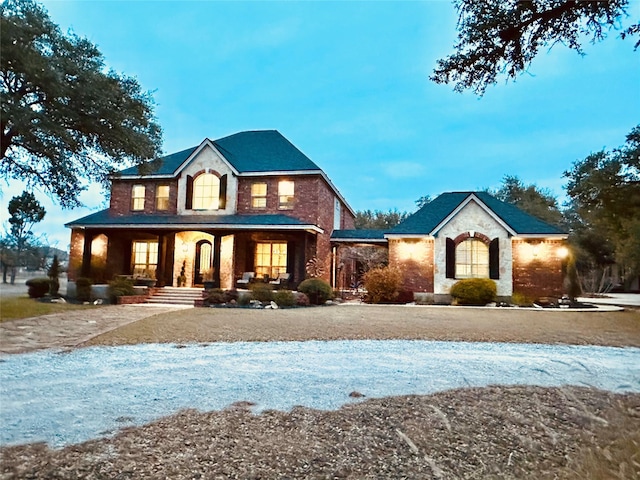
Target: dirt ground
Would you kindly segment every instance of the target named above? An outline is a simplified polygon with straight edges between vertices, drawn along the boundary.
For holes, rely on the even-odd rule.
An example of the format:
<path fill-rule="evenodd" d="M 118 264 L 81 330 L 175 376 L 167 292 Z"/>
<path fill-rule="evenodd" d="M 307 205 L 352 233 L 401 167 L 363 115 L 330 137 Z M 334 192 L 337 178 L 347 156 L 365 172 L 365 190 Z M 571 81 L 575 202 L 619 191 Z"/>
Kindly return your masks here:
<path fill-rule="evenodd" d="M 184 411 L 140 427 L 127 427 L 114 436 L 54 450 L 42 444 L 0 448 L 0 479 L 44 478 L 49 479 L 150 479 L 161 478 L 184 479 L 365 478 L 484 479 L 488 478 L 513 479 L 636 479 L 640 478 L 640 394 L 615 394 L 588 388 L 566 387 L 558 388 L 496 386 L 453 390 L 430 395 L 368 399 L 330 412 L 298 407 L 289 412 L 267 411 L 257 415 L 242 401 L 219 412 Z M 82 342 L 78 346 L 127 344 L 143 342 L 191 342 L 385 338 L 523 342 L 640 346 L 640 311 L 590 313 L 422 307 L 337 306 L 287 310 L 189 309 L 151 316 Z"/>
<path fill-rule="evenodd" d="M 169 342 L 176 343 L 230 341 L 288 341 L 354 339 L 421 339 L 425 340 L 503 342 L 620 346 L 640 346 L 640 309 L 617 312 L 574 312 L 543 310 L 400 306 L 342 305 L 299 309 L 262 310 L 221 308 L 191 309 L 156 315 L 97 336 L 82 344 L 82 346 Z"/>

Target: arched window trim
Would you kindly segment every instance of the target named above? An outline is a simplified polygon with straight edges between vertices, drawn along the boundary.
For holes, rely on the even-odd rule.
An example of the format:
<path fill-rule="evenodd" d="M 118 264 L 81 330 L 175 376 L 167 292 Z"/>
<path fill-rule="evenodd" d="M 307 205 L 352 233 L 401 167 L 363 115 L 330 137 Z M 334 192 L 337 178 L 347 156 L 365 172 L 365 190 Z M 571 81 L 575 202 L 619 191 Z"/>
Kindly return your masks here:
<path fill-rule="evenodd" d="M 203 169 L 192 176 L 187 174 L 185 209 L 190 210 L 197 210 L 201 211 L 212 210 L 222 210 L 226 208 L 227 180 L 227 175 L 222 175 L 218 172 L 212 169 Z M 215 208 L 208 208 L 200 203 L 200 201 L 196 201 L 197 187 L 198 180 L 203 178 L 204 175 L 211 175 L 217 178 L 219 182 L 217 192 L 211 190 L 209 204 Z"/>
<path fill-rule="evenodd" d="M 499 238 L 491 239 L 483 233 L 475 232 L 465 232 L 454 238 L 446 238 L 446 259 L 445 270 L 446 278 L 456 279 L 456 251 L 459 244 L 469 239 L 479 240 L 488 246 L 489 260 L 489 267 L 488 278 L 496 280 L 499 279 Z"/>

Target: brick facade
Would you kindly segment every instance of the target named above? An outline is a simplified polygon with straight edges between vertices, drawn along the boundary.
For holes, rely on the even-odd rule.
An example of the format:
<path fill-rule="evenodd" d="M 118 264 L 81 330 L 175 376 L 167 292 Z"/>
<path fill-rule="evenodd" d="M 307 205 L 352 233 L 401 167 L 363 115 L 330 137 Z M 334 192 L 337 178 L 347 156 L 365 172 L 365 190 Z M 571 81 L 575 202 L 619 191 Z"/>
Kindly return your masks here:
<path fill-rule="evenodd" d="M 544 297 L 560 297 L 563 293 L 563 260 L 559 254 L 559 250 L 565 243 L 561 240 L 530 241 L 522 240 L 513 240 L 513 292 L 522 294 L 533 299 Z"/>
<path fill-rule="evenodd" d="M 424 239 L 402 239 L 389 241 L 389 264 L 397 267 L 401 270 L 403 277 L 403 288 L 408 291 L 433 293 L 434 289 L 434 242 L 432 238 L 426 238 Z"/>
<path fill-rule="evenodd" d="M 121 215 L 134 213 L 147 214 L 177 214 L 177 202 L 178 190 L 176 180 L 122 180 L 114 179 L 111 186 L 110 207 L 110 211 L 114 214 L 121 214 Z M 168 210 L 156 210 L 156 188 L 161 185 L 165 185 L 169 186 L 169 206 Z M 143 185 L 145 188 L 145 195 L 144 210 L 134 211 L 132 208 L 132 190 L 135 185 Z"/>

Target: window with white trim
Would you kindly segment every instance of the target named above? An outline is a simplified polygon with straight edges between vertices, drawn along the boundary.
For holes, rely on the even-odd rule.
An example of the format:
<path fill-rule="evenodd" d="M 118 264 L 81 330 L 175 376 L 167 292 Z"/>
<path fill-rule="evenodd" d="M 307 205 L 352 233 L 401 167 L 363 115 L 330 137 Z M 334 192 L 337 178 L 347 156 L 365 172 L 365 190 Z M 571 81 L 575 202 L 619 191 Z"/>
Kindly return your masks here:
<path fill-rule="evenodd" d="M 259 182 L 251 184 L 251 208 L 262 209 L 266 208 L 267 202 L 267 184 L 264 182 Z"/>
<path fill-rule="evenodd" d="M 474 238 L 470 238 L 463 241 L 456 246 L 455 255 L 455 278 L 489 278 L 489 246 L 481 240 Z"/>
<path fill-rule="evenodd" d="M 278 185 L 279 205 L 279 209 L 293 209 L 294 203 L 294 191 L 295 189 L 294 182 L 289 180 L 281 180 Z"/>
<path fill-rule="evenodd" d="M 133 275 L 152 278 L 156 277 L 158 253 L 158 241 L 133 241 L 132 250 Z"/>
<path fill-rule="evenodd" d="M 216 210 L 219 208 L 220 194 L 220 180 L 218 176 L 210 173 L 204 173 L 194 178 L 193 183 L 193 195 L 192 208 L 195 210 Z"/>
<path fill-rule="evenodd" d="M 287 242 L 261 242 L 256 244 L 254 264 L 255 271 L 258 278 L 262 278 L 266 275 L 271 278 L 275 278 L 281 273 L 286 273 L 287 269 Z"/>
<path fill-rule="evenodd" d="M 156 210 L 162 211 L 169 209 L 169 203 L 170 187 L 167 185 L 158 185 L 156 188 Z"/>
<path fill-rule="evenodd" d="M 145 204 L 145 185 L 133 185 L 132 190 L 132 210 L 137 211 L 144 210 Z"/>

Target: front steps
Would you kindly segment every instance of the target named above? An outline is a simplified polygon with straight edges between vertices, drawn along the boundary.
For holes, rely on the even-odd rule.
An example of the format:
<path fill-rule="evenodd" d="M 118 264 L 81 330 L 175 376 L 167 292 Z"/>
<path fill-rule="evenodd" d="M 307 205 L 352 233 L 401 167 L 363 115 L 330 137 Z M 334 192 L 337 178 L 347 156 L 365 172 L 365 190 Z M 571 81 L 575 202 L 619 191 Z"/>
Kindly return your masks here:
<path fill-rule="evenodd" d="M 204 291 L 202 288 L 172 287 L 165 287 L 154 289 L 153 293 L 148 297 L 145 303 L 154 304 L 163 304 L 186 305 L 195 306 L 195 300 L 202 300 Z"/>

